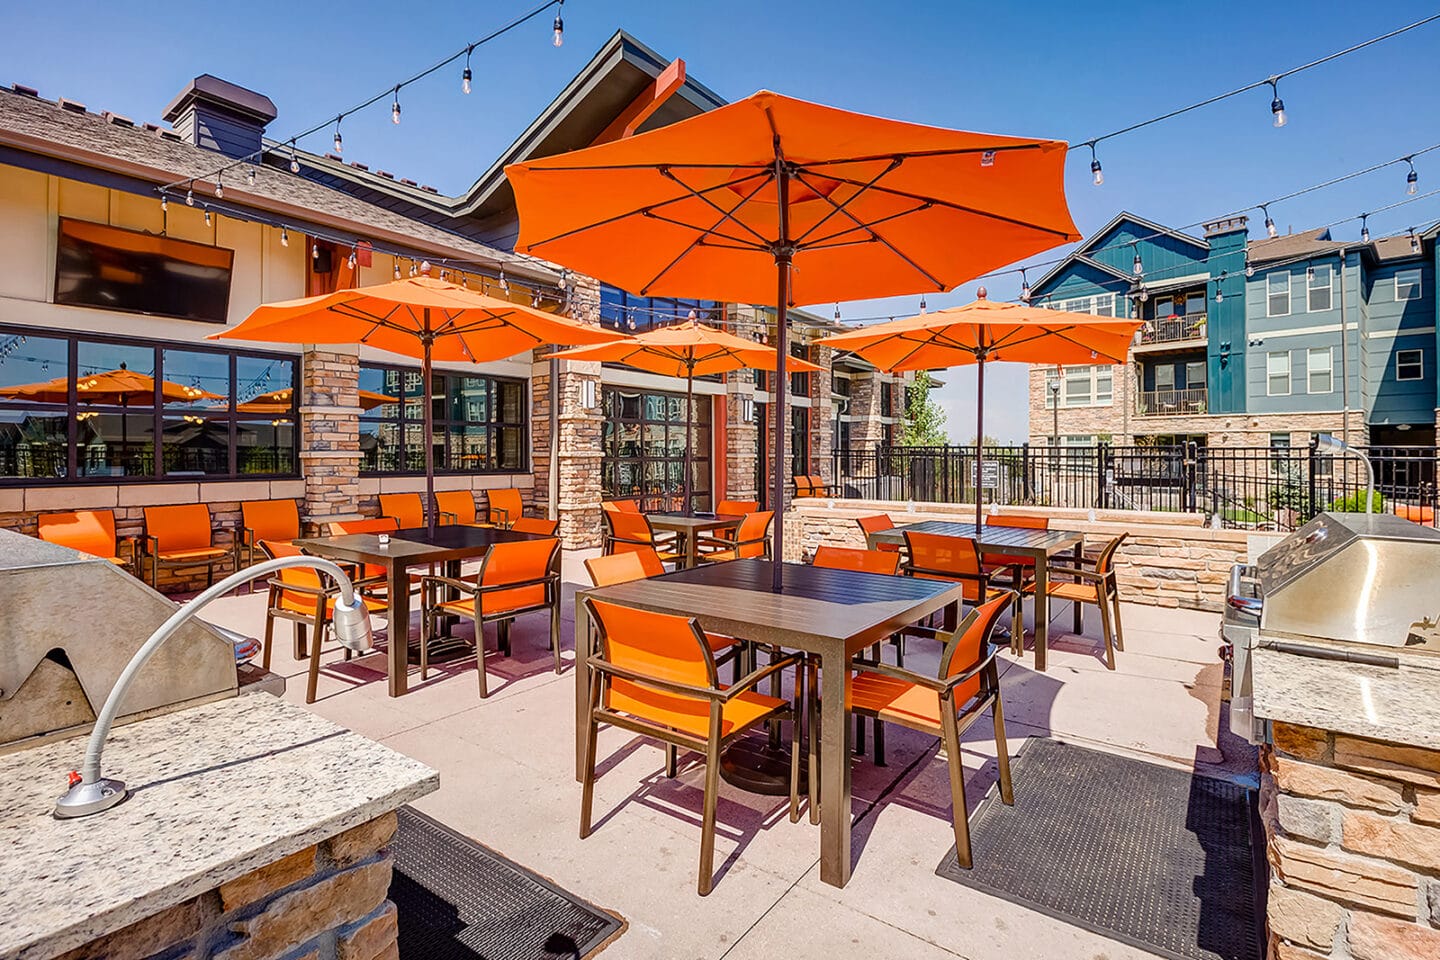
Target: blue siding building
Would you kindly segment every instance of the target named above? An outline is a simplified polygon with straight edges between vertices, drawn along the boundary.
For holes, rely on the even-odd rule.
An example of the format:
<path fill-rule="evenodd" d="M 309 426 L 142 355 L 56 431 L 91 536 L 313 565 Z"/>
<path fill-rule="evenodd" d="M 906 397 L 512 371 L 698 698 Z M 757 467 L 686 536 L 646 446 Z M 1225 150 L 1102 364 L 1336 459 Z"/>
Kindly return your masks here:
<path fill-rule="evenodd" d="M 1119 443 L 1193 440 L 1213 445 L 1300 445 L 1315 433 L 1329 432 L 1378 445 L 1428 445 L 1434 442 L 1437 404 L 1436 231 L 1369 242 L 1340 241 L 1323 230 L 1250 241 L 1244 216 L 1206 224 L 1203 237 L 1195 237 L 1124 212 L 1094 234 L 1031 287 L 1031 301 L 1039 306 L 1103 315 L 1138 317 L 1144 321 L 1125 368 L 1034 368 L 1031 377 L 1031 441 L 1078 445 L 1108 440 Z"/>

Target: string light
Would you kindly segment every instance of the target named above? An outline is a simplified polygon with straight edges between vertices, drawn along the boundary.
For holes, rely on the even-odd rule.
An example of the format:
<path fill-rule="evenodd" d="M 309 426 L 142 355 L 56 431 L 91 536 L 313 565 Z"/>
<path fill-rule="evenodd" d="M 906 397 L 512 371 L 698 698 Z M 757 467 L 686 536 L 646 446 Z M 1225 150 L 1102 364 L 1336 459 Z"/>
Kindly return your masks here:
<path fill-rule="evenodd" d="M 212 225 L 212 221 L 211 212 L 207 204 L 204 209 L 204 221 L 206 226 L 209 227 Z"/>
<path fill-rule="evenodd" d="M 168 213 L 168 195 L 162 193 L 160 201 L 160 207 L 163 215 Z"/>
<path fill-rule="evenodd" d="M 401 121 L 401 107 L 398 100 L 398 94 L 401 88 L 399 84 L 394 89 L 394 99 L 392 105 L 392 114 L 391 112 L 392 123 L 398 125 Z"/>
<path fill-rule="evenodd" d="M 1409 167 L 1406 179 L 1406 194 L 1412 196 L 1416 194 L 1418 187 L 1418 174 L 1414 167 L 1413 160 L 1413 156 L 1408 156 L 1404 158 Z"/>
<path fill-rule="evenodd" d="M 347 262 L 348 267 L 353 270 L 357 267 L 357 248 L 353 244 Z"/>
<path fill-rule="evenodd" d="M 1267 80 L 1272 90 L 1272 98 L 1271 109 L 1273 117 L 1273 127 L 1278 128 L 1284 127 L 1288 122 L 1284 104 L 1278 93 L 1278 84 L 1279 76 L 1273 76 Z"/>
<path fill-rule="evenodd" d="M 462 92 L 467 95 L 471 93 L 473 76 L 470 64 L 470 59 L 473 52 L 474 46 L 470 45 L 466 51 L 466 55 L 465 65 L 462 74 Z"/>
<path fill-rule="evenodd" d="M 283 248 L 288 248 L 289 244 L 288 232 L 286 227 L 282 226 L 280 234 L 280 242 Z"/>
<path fill-rule="evenodd" d="M 1228 274 L 1222 271 L 1222 273 L 1216 281 L 1216 292 L 1214 298 L 1214 302 L 1218 304 L 1223 302 L 1224 296 L 1222 286 L 1223 281 Z"/>
<path fill-rule="evenodd" d="M 1022 302 L 1028 305 L 1032 298 L 1031 290 L 1025 270 L 1021 269 L 1022 284 L 1020 294 L 1020 298 Z"/>
<path fill-rule="evenodd" d="M 838 302 L 836 302 L 835 307 L 834 313 L 833 317 L 835 322 L 840 323 L 842 318 L 840 308 Z"/>
<path fill-rule="evenodd" d="M 510 287 L 506 277 L 503 264 L 502 263 L 499 273 L 499 286 L 502 292 L 508 296 L 510 292 Z"/>
<path fill-rule="evenodd" d="M 1268 212 L 1268 208 L 1266 204 L 1261 204 L 1259 208 L 1264 215 L 1264 226 L 1269 238 L 1275 238 L 1279 235 L 1275 224 Z"/>
<path fill-rule="evenodd" d="M 1407 232 L 1409 237 L 1411 250 L 1414 253 L 1419 253 L 1421 249 L 1419 238 L 1415 233 L 1413 227 L 1409 227 Z"/>
<path fill-rule="evenodd" d="M 296 149 L 295 139 L 290 140 L 290 156 L 289 169 L 292 174 L 298 174 L 300 171 L 300 165 Z"/>
<path fill-rule="evenodd" d="M 217 173 L 214 190 L 214 194 L 217 199 L 223 199 L 224 194 L 223 181 L 223 173 Z"/>
<path fill-rule="evenodd" d="M 334 149 L 336 154 L 341 154 L 343 151 L 343 142 L 340 127 L 341 122 L 343 118 L 343 114 L 337 116 L 335 123 L 335 128 L 333 140 Z"/>
<path fill-rule="evenodd" d="M 1361 214 L 1361 220 L 1362 222 L 1360 236 L 1363 243 L 1370 243 L 1370 233 L 1368 229 L 1368 215 Z"/>
<path fill-rule="evenodd" d="M 194 198 L 193 181 L 191 181 L 191 185 L 187 189 L 185 200 L 186 205 L 193 207 L 195 202 Z"/>
<path fill-rule="evenodd" d="M 1092 156 L 1090 167 L 1092 174 L 1092 179 L 1095 186 L 1103 185 L 1104 181 L 1102 166 L 1096 154 L 1096 145 L 1094 141 L 1090 141 L 1087 145 L 1090 149 Z"/>
<path fill-rule="evenodd" d="M 399 264 L 399 258 L 394 258 L 393 277 L 397 281 L 401 279 L 401 272 Z"/>
<path fill-rule="evenodd" d="M 312 259 L 318 261 L 320 254 L 320 248 L 317 242 L 312 245 Z"/>
<path fill-rule="evenodd" d="M 410 263 L 409 272 L 409 276 L 413 278 L 417 276 L 418 270 L 415 261 L 412 259 Z"/>
<path fill-rule="evenodd" d="M 1141 256 L 1137 246 L 1134 254 L 1132 268 L 1133 274 L 1138 277 L 1143 276 L 1144 270 Z"/>
<path fill-rule="evenodd" d="M 564 26 L 561 14 L 564 0 L 560 0 L 556 15 L 553 22 L 553 47 L 560 48 L 563 44 L 563 36 Z"/>
<path fill-rule="evenodd" d="M 254 164 L 248 164 L 245 173 L 246 182 L 248 186 L 254 186 L 256 179 L 256 172 Z"/>
<path fill-rule="evenodd" d="M 920 299 L 919 310 L 920 315 L 925 315 L 927 312 L 927 302 L 925 297 L 923 294 Z"/>

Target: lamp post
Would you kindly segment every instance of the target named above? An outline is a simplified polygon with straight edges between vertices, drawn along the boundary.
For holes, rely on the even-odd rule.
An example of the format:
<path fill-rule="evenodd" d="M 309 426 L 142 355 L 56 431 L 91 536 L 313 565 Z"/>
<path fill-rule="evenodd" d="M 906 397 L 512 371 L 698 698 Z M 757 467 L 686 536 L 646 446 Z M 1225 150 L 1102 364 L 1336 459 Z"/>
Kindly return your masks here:
<path fill-rule="evenodd" d="M 122 671 L 100 712 L 89 740 L 83 766 L 79 772 L 72 771 L 70 788 L 57 802 L 53 815 L 59 819 L 77 818 L 100 813 L 122 802 L 129 793 L 123 781 L 101 777 L 101 756 L 106 739 L 126 694 L 136 676 L 152 656 L 182 625 L 190 620 L 211 601 L 242 585 L 267 574 L 286 568 L 309 567 L 328 575 L 339 584 L 340 596 L 334 601 L 332 619 L 337 639 L 345 646 L 362 654 L 370 649 L 372 638 L 368 609 L 341 568 L 331 561 L 311 556 L 293 556 L 268 560 L 242 570 L 199 594 L 160 625 L 137 651 Z"/>
<path fill-rule="evenodd" d="M 1058 423 L 1058 400 L 1061 388 L 1062 367 L 1057 363 L 1055 378 L 1049 385 L 1052 410 L 1051 462 L 1052 466 L 1052 498 L 1058 501 L 1059 488 L 1060 461 Z"/>

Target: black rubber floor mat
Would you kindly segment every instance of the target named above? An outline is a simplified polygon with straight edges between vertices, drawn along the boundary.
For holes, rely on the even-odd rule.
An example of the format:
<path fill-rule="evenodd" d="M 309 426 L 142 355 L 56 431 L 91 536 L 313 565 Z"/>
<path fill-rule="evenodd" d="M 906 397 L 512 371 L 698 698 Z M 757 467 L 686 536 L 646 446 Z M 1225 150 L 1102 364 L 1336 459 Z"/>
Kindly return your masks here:
<path fill-rule="evenodd" d="M 1031 738 L 1012 764 L 1015 805 L 1002 804 L 994 787 L 975 812 L 971 822 L 973 869 L 959 868 L 953 846 L 936 871 L 941 876 L 1135 946 L 1181 960 L 1260 960 L 1250 828 L 1251 795 L 1245 787 L 1171 768 L 1042 738 Z"/>
<path fill-rule="evenodd" d="M 394 873 L 389 895 L 397 906 L 399 953 L 402 960 L 574 960 L 588 956 L 621 928 L 620 920 L 575 897 L 547 880 L 408 807 L 398 810 L 399 827 L 392 845 Z"/>

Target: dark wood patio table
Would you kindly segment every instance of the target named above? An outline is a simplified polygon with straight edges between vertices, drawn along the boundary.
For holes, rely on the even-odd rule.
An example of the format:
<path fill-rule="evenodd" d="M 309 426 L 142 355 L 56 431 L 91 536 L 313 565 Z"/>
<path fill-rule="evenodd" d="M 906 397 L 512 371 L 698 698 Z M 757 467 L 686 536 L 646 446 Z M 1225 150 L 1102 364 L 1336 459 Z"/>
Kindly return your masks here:
<path fill-rule="evenodd" d="M 693 568 L 697 562 L 696 542 L 700 534 L 721 530 L 738 528 L 744 517 L 736 515 L 699 514 L 688 516 L 682 513 L 647 513 L 647 517 L 653 530 L 677 533 L 683 543 L 684 569 Z"/>
<path fill-rule="evenodd" d="M 958 583 L 864 573 L 785 563 L 780 593 L 773 590 L 772 560 L 745 559 L 715 564 L 658 577 L 578 592 L 576 599 L 576 776 L 581 778 L 589 679 L 588 657 L 578 657 L 578 651 L 591 651 L 590 629 L 583 599 L 590 597 L 640 609 L 695 617 L 705 630 L 818 656 L 824 690 L 837 692 L 821 698 L 821 879 L 835 886 L 845 886 L 851 873 L 851 795 L 850 732 L 844 696 L 837 694 L 846 687 L 853 655 L 960 599 L 963 589 Z"/>
<path fill-rule="evenodd" d="M 458 564 L 462 561 L 484 557 L 494 544 L 544 538 L 540 535 L 500 529 L 454 524 L 437 526 L 433 534 L 425 527 L 398 530 L 390 533 L 389 544 L 382 546 L 377 534 L 367 533 L 294 540 L 295 545 L 317 556 L 384 567 L 386 571 L 389 632 L 387 667 L 389 697 L 403 696 L 408 690 L 408 665 L 410 597 L 409 571 L 413 568 L 441 564 Z"/>
<path fill-rule="evenodd" d="M 981 530 L 978 545 L 982 553 L 999 553 L 1029 557 L 1035 560 L 1035 642 L 1036 670 L 1045 671 L 1047 664 L 1048 623 L 1047 566 L 1050 558 L 1068 552 L 1077 557 L 1083 548 L 1084 537 L 1080 532 L 986 525 Z M 879 543 L 905 545 L 905 531 L 975 539 L 975 524 L 944 521 L 923 521 L 868 534 L 867 541 L 872 548 Z M 1080 632 L 1080 607 L 1076 604 L 1074 630 Z"/>

